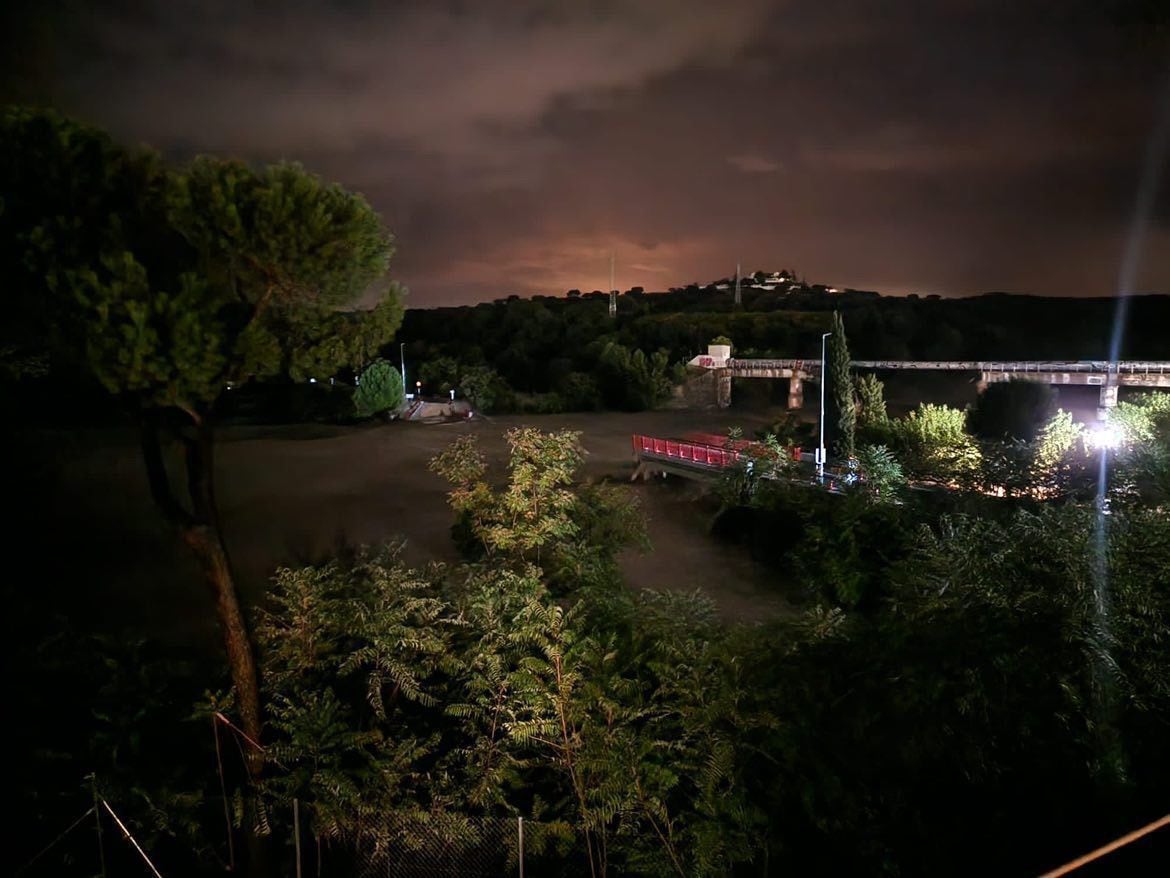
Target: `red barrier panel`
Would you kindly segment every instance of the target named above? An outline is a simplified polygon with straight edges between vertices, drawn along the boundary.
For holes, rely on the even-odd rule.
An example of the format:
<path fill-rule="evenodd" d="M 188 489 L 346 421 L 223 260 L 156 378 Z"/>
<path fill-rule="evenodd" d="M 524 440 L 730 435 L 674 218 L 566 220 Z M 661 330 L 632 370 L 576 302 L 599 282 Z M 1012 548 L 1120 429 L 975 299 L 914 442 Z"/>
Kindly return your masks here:
<path fill-rule="evenodd" d="M 637 434 L 632 437 L 633 448 L 636 452 L 697 463 L 701 465 L 723 468 L 730 465 L 740 458 L 739 451 L 730 451 L 714 446 L 701 443 L 664 439 Z"/>

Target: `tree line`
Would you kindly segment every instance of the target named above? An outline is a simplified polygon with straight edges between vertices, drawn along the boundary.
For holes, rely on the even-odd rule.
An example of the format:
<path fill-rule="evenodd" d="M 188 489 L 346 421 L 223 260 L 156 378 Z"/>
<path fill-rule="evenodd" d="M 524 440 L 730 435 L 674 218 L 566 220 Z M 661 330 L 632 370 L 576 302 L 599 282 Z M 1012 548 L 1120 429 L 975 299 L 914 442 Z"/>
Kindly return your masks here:
<path fill-rule="evenodd" d="M 696 288 L 653 294 L 631 290 L 619 297 L 616 318 L 609 318 L 606 295 L 510 297 L 473 306 L 407 310 L 398 338 L 424 387 L 440 393 L 454 387 L 489 411 L 541 411 L 649 408 L 665 399 L 654 384 L 681 378 L 680 365 L 705 351 L 709 341 L 718 335 L 734 339 L 736 356 L 820 359 L 820 334 L 832 329 L 834 312 L 849 326 L 854 359 L 1106 359 L 1117 305 L 1114 299 L 1057 299 L 997 294 L 960 299 L 879 296 L 874 293 L 813 291 L 746 295 L 742 307 L 735 307 L 728 293 Z M 1170 296 L 1144 296 L 1130 300 L 1131 315 L 1119 357 L 1134 359 L 1170 359 L 1170 350 L 1157 326 L 1170 319 Z M 656 377 L 647 381 L 640 365 L 632 362 L 641 354 Z M 639 384 L 637 394 L 622 394 L 622 382 Z"/>

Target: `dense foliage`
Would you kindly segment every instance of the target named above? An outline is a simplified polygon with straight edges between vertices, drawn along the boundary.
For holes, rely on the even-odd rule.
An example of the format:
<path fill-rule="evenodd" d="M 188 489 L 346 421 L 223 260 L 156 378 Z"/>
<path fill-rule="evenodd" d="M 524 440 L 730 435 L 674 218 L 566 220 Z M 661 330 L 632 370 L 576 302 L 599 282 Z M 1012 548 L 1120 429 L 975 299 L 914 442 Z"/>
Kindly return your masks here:
<path fill-rule="evenodd" d="M 343 837 L 380 831 L 375 815 L 538 815 L 545 829 L 534 849 L 587 863 L 593 874 L 716 875 L 787 867 L 800 871 L 923 874 L 1037 870 L 1078 849 L 1070 826 L 1098 839 L 1147 813 L 1168 763 L 1159 741 L 1170 729 L 1170 699 L 1161 639 L 1170 618 L 1170 524 L 1163 512 L 1139 506 L 1109 517 L 1106 542 L 1107 602 L 1102 606 L 1092 506 L 941 515 L 924 506 L 887 503 L 873 490 L 842 498 L 758 479 L 745 501 L 803 532 L 790 557 L 808 591 L 809 609 L 789 622 L 743 627 L 721 624 L 701 597 L 627 593 L 618 584 L 612 535 L 589 530 L 582 508 L 615 503 L 574 485 L 576 436 L 513 432 L 508 479 L 498 488 L 474 442 L 459 440 L 434 463 L 449 482 L 470 564 L 453 570 L 412 571 L 394 554 L 360 554 L 319 567 L 281 572 L 262 632 L 282 766 L 269 783 L 277 806 L 295 794 L 311 805 L 316 831 Z M 1003 836 L 1006 845 L 975 849 L 967 845 L 972 827 Z M 894 466 L 888 451 L 863 451 L 870 465 Z M 454 830 L 451 844 L 473 843 Z"/>
<path fill-rule="evenodd" d="M 1108 423 L 1119 431 L 1122 442 L 1116 454 L 1117 468 L 1112 485 L 1116 493 L 1127 502 L 1164 508 L 1170 504 L 1170 393 L 1149 393 L 1120 403 L 1112 413 Z"/>

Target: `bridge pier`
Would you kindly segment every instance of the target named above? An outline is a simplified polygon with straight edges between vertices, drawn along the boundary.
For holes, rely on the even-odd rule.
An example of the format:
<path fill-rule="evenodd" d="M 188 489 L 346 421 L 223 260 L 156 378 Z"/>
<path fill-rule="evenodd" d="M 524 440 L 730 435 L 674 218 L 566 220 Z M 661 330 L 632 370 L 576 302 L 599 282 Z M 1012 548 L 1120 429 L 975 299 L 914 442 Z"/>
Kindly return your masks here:
<path fill-rule="evenodd" d="M 730 369 L 719 369 L 717 376 L 716 399 L 718 408 L 727 408 L 731 405 L 732 385 L 732 374 Z"/>
<path fill-rule="evenodd" d="M 1102 420 L 1106 419 L 1113 408 L 1117 407 L 1118 399 L 1118 392 L 1119 388 L 1117 384 L 1106 381 L 1100 388 L 1098 414 L 1098 418 Z"/>
<path fill-rule="evenodd" d="M 803 379 L 798 375 L 794 374 L 789 379 L 789 384 L 787 406 L 788 410 L 797 410 L 803 408 Z"/>

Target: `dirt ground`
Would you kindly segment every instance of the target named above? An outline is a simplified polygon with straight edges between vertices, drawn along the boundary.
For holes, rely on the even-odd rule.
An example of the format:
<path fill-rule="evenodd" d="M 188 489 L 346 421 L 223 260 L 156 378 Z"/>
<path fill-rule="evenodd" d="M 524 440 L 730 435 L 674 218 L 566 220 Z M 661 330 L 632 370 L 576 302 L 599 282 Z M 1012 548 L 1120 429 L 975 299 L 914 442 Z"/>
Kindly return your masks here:
<path fill-rule="evenodd" d="M 242 592 L 250 603 L 262 602 L 267 583 L 277 566 L 325 560 L 339 544 L 373 544 L 403 537 L 408 562 L 458 561 L 448 533 L 452 518 L 445 497 L 445 484 L 426 467 L 430 458 L 461 433 L 474 433 L 493 462 L 504 462 L 504 431 L 524 423 L 545 430 L 580 430 L 586 455 L 583 477 L 617 479 L 637 495 L 645 513 L 653 550 L 623 553 L 622 568 L 630 587 L 708 592 L 726 618 L 747 621 L 771 617 L 788 609 L 770 572 L 752 561 L 745 550 L 717 541 L 709 535 L 710 515 L 695 502 L 697 486 L 680 480 L 627 483 L 633 468 L 630 440 L 632 432 L 675 437 L 690 431 L 722 432 L 735 424 L 749 432 L 766 421 L 767 413 L 724 412 L 607 413 L 493 418 L 442 425 L 399 423 L 351 428 L 316 426 L 224 429 L 218 445 L 216 466 L 221 517 Z M 28 587 L 50 589 L 86 627 L 132 631 L 195 643 L 215 643 L 206 597 L 194 562 L 153 512 L 133 435 L 113 431 L 42 436 L 38 441 L 59 447 L 60 465 L 53 477 L 38 481 L 37 497 L 16 527 L 17 540 L 28 550 L 40 546 L 44 569 Z"/>
<path fill-rule="evenodd" d="M 399 423 L 360 427 L 301 426 L 223 429 L 218 443 L 217 475 L 221 515 L 242 591 L 251 604 L 262 602 L 267 584 L 277 566 L 322 561 L 340 544 L 374 544 L 403 537 L 408 562 L 458 561 L 449 534 L 451 515 L 445 501 L 445 485 L 426 468 L 429 459 L 462 432 L 477 434 L 492 460 L 503 463 L 505 430 L 525 423 L 546 430 L 579 429 L 586 454 L 584 478 L 611 478 L 626 484 L 643 505 L 653 549 L 646 553 L 625 552 L 621 560 L 627 583 L 633 588 L 705 590 L 727 618 L 748 621 L 784 613 L 788 608 L 777 573 L 753 562 L 746 550 L 710 537 L 710 513 L 695 501 L 697 486 L 677 479 L 630 484 L 632 432 L 675 438 L 691 431 L 721 432 L 738 425 L 748 434 L 783 413 L 783 409 L 746 392 L 729 411 L 576 414 L 493 418 L 443 425 Z M 37 562 L 22 565 L 15 588 L 33 590 L 87 627 L 135 632 L 195 643 L 215 643 L 207 599 L 195 563 L 159 519 L 150 502 L 135 437 L 127 431 L 93 430 L 36 434 L 30 453 L 10 455 L 30 462 L 4 494 L 21 498 L 9 507 L 22 510 L 6 529 L 17 555 Z M 975 396 L 970 382 L 927 380 L 914 385 L 895 380 L 888 389 L 892 410 L 900 411 L 923 399 L 962 405 Z M 1062 388 L 1060 403 L 1087 420 L 1092 417 L 1095 395 L 1092 388 Z M 803 416 L 815 419 L 813 400 L 807 400 Z"/>

